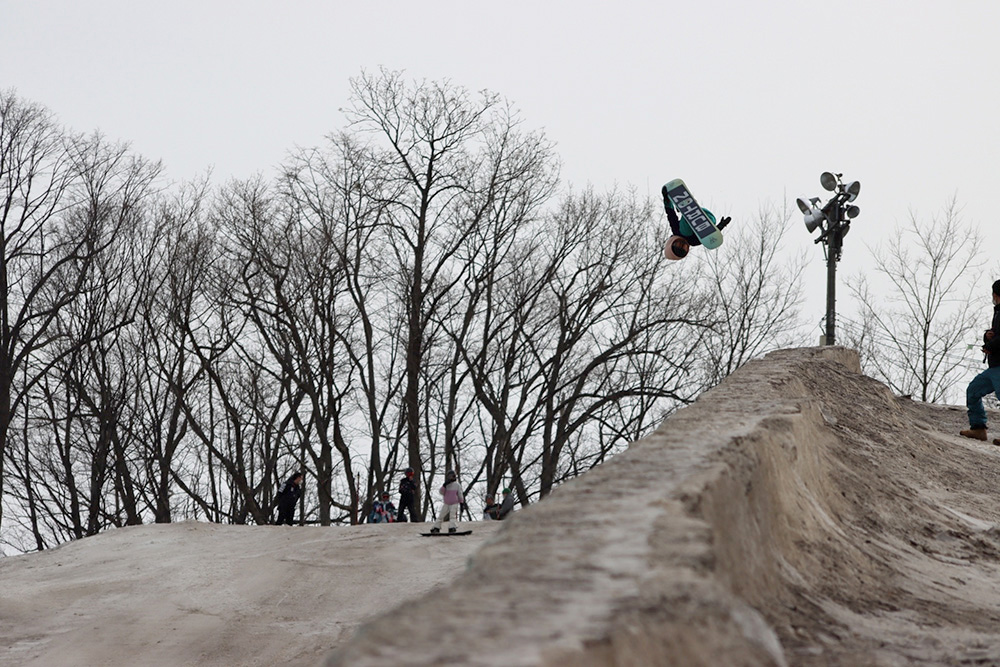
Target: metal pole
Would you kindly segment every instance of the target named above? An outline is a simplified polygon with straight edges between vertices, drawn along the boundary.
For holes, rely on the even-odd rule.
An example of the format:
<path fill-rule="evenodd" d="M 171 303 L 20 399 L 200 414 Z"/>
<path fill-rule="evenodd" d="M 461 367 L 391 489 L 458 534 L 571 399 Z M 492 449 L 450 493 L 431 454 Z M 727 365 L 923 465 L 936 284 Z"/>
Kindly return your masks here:
<path fill-rule="evenodd" d="M 831 212 L 833 219 L 829 221 L 828 253 L 827 298 L 826 330 L 825 345 L 835 345 L 835 330 L 836 312 L 835 308 L 836 294 L 836 264 L 839 258 L 841 241 L 840 214 L 840 207 L 838 203 Z"/>

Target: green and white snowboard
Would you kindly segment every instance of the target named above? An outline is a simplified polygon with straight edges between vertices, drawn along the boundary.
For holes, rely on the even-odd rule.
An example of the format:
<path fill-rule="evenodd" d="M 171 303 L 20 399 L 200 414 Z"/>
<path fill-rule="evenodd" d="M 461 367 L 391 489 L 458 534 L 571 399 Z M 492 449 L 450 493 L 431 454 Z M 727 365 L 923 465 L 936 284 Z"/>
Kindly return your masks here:
<path fill-rule="evenodd" d="M 703 210 L 691 193 L 682 179 L 674 179 L 664 186 L 674 207 L 682 218 L 687 222 L 699 239 L 705 248 L 714 249 L 720 246 L 723 241 L 722 233 Z"/>

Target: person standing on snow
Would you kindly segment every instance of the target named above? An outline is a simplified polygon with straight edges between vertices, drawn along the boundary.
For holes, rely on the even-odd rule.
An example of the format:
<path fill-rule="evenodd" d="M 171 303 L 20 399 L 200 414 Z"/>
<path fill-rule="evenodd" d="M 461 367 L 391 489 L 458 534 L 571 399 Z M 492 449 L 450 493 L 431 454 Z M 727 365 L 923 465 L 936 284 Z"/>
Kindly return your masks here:
<path fill-rule="evenodd" d="M 499 512 L 500 514 L 501 505 L 495 502 L 493 496 L 489 495 L 485 497 L 486 504 L 483 511 L 483 520 L 500 520 Z"/>
<path fill-rule="evenodd" d="M 415 502 L 417 490 L 417 485 L 414 479 L 414 468 L 408 467 L 405 471 L 404 477 L 400 481 L 399 488 L 400 498 L 400 502 L 396 519 L 397 522 L 403 522 L 407 521 L 406 513 L 409 513 L 409 521 L 414 522 L 418 521 L 415 509 Z"/>
<path fill-rule="evenodd" d="M 301 496 L 301 492 L 300 485 L 303 480 L 303 475 L 300 471 L 291 475 L 285 483 L 278 495 L 278 514 L 277 525 L 293 525 L 295 508 L 298 501 Z"/>
<path fill-rule="evenodd" d="M 504 520 L 514 509 L 514 504 L 515 500 L 509 487 L 505 487 L 502 492 L 503 497 L 498 514 L 498 520 Z"/>
<path fill-rule="evenodd" d="M 439 490 L 443 498 L 441 509 L 437 520 L 431 529 L 431 533 L 439 533 L 445 518 L 449 519 L 449 533 L 457 532 L 457 521 L 459 517 L 459 511 L 464 504 L 464 498 L 459 484 L 457 480 L 457 474 L 453 471 L 448 471 L 446 475 L 446 482 Z"/>
<path fill-rule="evenodd" d="M 987 440 L 987 418 L 982 398 L 994 392 L 1000 400 L 1000 334 L 1000 284 L 1000 280 L 996 280 L 992 286 L 992 296 L 994 310 L 991 328 L 984 333 L 982 349 L 986 356 L 988 368 L 976 376 L 969 384 L 967 390 L 967 404 L 970 429 L 959 431 L 962 436 L 983 441 Z M 993 444 L 1000 445 L 1000 438 L 994 438 Z"/>
<path fill-rule="evenodd" d="M 701 245 L 701 241 L 686 220 L 679 218 L 667 193 L 667 187 L 665 184 L 661 191 L 665 210 L 671 227 L 672 235 L 668 241 L 667 256 L 671 259 L 683 259 L 688 253 L 691 246 Z M 720 231 L 730 223 L 731 217 L 723 217 L 721 221 L 717 223 L 714 214 L 703 208 L 704 212 Z"/>

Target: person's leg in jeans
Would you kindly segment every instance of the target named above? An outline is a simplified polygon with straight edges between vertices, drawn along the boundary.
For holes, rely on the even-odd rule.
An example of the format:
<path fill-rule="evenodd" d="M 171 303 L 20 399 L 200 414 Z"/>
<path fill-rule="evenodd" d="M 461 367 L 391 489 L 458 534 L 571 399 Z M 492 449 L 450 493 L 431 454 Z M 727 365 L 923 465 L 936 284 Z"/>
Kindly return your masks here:
<path fill-rule="evenodd" d="M 991 393 L 996 393 L 1000 399 L 1000 367 L 987 369 L 975 377 L 967 387 L 967 404 L 970 429 L 985 429 L 987 424 L 987 418 L 983 402 L 983 398 Z"/>

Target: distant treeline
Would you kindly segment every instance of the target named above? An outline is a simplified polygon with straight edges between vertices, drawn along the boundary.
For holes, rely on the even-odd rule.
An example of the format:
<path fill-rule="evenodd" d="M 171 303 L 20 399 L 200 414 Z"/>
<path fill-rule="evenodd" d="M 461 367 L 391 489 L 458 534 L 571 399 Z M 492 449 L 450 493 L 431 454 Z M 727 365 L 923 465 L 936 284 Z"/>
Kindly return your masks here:
<path fill-rule="evenodd" d="M 510 485 L 521 503 L 537 501 L 563 481 L 604 461 L 753 356 L 796 339 L 800 261 L 784 262 L 777 251 L 784 222 L 774 211 L 736 219 L 722 248 L 669 263 L 661 253 L 668 231 L 659 202 L 642 200 L 631 191 L 575 191 L 558 183 L 558 156 L 542 132 L 527 129 L 512 105 L 498 96 L 380 71 L 353 79 L 347 126 L 318 147 L 293 153 L 274 178 L 169 185 L 159 164 L 99 135 L 79 135 L 61 127 L 49 111 L 10 92 L 0 93 L 0 449 L 0 534 L 9 550 L 41 549 L 115 526 L 193 518 L 222 523 L 270 523 L 278 485 L 293 470 L 305 471 L 303 519 L 324 524 L 362 522 L 375 495 L 395 489 L 404 468 L 413 467 L 420 485 L 419 514 L 429 515 L 445 470 L 455 469 L 471 503 Z"/>

